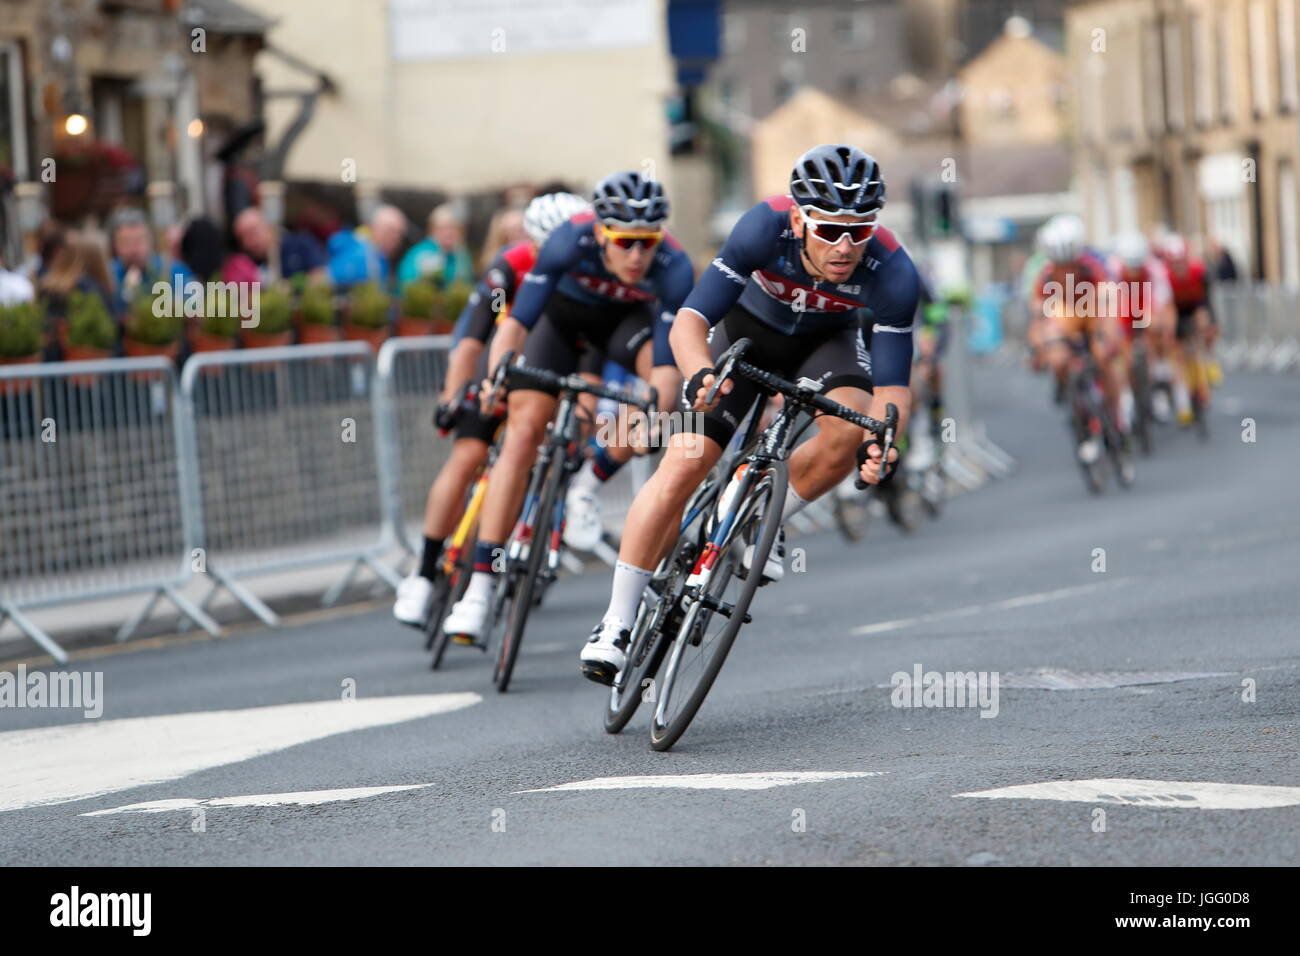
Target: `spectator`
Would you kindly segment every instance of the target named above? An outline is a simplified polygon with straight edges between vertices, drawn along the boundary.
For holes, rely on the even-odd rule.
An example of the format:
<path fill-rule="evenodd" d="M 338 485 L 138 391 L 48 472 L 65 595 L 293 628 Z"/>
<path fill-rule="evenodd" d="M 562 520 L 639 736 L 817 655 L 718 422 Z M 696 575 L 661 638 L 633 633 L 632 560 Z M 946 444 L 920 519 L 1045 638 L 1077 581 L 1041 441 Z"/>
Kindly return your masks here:
<path fill-rule="evenodd" d="M 342 229 L 331 236 L 327 246 L 329 255 L 328 270 L 329 279 L 337 286 L 344 287 L 372 280 L 388 283 L 393 272 L 392 262 L 405 236 L 408 222 L 404 214 L 392 205 L 381 205 L 374 212 L 367 227 L 354 230 Z"/>
<path fill-rule="evenodd" d="M 431 278 L 443 288 L 455 281 L 472 282 L 474 277 L 472 258 L 465 243 L 463 222 L 452 204 L 443 204 L 432 210 L 428 220 L 428 235 L 407 252 L 400 265 L 398 272 L 399 283 L 403 285 L 417 278 Z"/>
<path fill-rule="evenodd" d="M 111 271 L 117 291 L 114 297 L 114 313 L 119 315 L 125 312 L 128 305 L 139 293 L 140 289 L 149 290 L 163 275 L 162 258 L 153 252 L 149 225 L 143 213 L 134 209 L 124 209 L 115 214 L 110 221 Z"/>
<path fill-rule="evenodd" d="M 51 242 L 48 265 L 39 283 L 39 293 L 45 302 L 49 321 L 56 324 L 66 317 L 70 294 L 75 291 L 92 292 L 100 297 L 109 313 L 113 315 L 115 286 L 112 279 L 107 255 L 101 241 L 88 233 L 69 232 Z M 50 361 L 61 358 L 61 349 L 56 336 L 50 336 L 46 359 Z"/>
<path fill-rule="evenodd" d="M 326 259 L 325 250 L 315 238 L 308 233 L 285 231 L 280 240 L 280 276 L 290 279 L 298 275 L 313 274 L 314 278 L 324 276 Z M 263 282 L 267 279 L 266 268 L 274 231 L 258 207 L 247 207 L 234 219 L 233 232 L 240 248 L 255 263 L 262 275 Z"/>
<path fill-rule="evenodd" d="M 35 290 L 30 280 L 20 273 L 10 270 L 4 261 L 0 259 L 0 306 L 8 306 L 30 301 L 35 297 Z"/>
<path fill-rule="evenodd" d="M 524 210 L 518 207 L 508 207 L 499 210 L 492 217 L 480 255 L 479 264 L 479 272 L 485 271 L 500 250 L 509 245 L 528 239 L 528 235 L 524 227 Z"/>
<path fill-rule="evenodd" d="M 1208 258 L 1216 280 L 1223 282 L 1235 282 L 1238 278 L 1238 272 L 1235 262 L 1227 249 L 1215 238 L 1210 238 L 1208 244 Z"/>

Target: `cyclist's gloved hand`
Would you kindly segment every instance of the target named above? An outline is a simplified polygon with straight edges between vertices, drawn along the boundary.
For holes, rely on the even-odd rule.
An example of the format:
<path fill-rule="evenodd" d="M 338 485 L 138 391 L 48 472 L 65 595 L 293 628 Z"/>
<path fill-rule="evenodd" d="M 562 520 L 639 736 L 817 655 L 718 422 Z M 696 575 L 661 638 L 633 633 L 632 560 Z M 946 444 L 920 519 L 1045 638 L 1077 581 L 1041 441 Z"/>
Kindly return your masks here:
<path fill-rule="evenodd" d="M 887 469 L 883 482 L 879 475 L 883 447 L 877 438 L 873 436 L 859 446 L 856 452 L 856 458 L 858 469 L 858 483 L 877 485 L 890 481 L 895 473 L 898 456 L 897 447 L 890 447 Z"/>
<path fill-rule="evenodd" d="M 436 406 L 433 417 L 433 422 L 441 436 L 446 437 L 455 426 L 460 410 L 459 404 L 444 401 L 440 401 Z"/>
<path fill-rule="evenodd" d="M 687 407 L 696 411 L 707 411 L 712 407 L 704 405 L 704 399 L 715 380 L 717 373 L 717 369 L 710 367 L 703 367 L 695 372 L 683 385 L 683 401 Z M 732 389 L 733 384 L 730 379 L 722 383 L 717 396 L 728 394 Z M 715 405 L 718 400 L 715 395 Z"/>

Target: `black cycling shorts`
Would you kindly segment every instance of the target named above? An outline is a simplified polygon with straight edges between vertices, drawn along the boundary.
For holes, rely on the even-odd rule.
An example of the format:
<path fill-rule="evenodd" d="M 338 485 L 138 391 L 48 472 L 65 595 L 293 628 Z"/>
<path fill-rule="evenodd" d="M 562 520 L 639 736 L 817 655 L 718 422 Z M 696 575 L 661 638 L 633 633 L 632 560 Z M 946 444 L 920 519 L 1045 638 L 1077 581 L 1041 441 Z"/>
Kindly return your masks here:
<path fill-rule="evenodd" d="M 1176 339 L 1181 341 L 1193 337 L 1195 330 L 1195 316 L 1200 306 L 1196 305 L 1189 308 L 1177 307 Z"/>
<path fill-rule="evenodd" d="M 457 418 L 454 433 L 455 439 L 474 438 L 489 445 L 493 443 L 497 429 L 505 420 L 505 415 L 485 417 L 479 409 L 478 398 L 480 383 L 488 377 L 488 348 L 483 348 L 470 380 L 466 386 L 467 396 L 473 407 L 464 409 Z"/>
<path fill-rule="evenodd" d="M 863 342 L 860 329 L 856 323 L 828 333 L 789 336 L 765 325 L 745 309 L 736 306 L 710 332 L 709 339 L 712 355 L 715 360 L 734 342 L 747 337 L 752 343 L 743 358 L 745 362 L 792 381 L 804 377 L 823 381 L 823 393 L 839 387 L 855 387 L 869 392 L 873 390 L 870 355 Z M 721 398 L 712 410 L 702 415 L 689 414 L 685 416 L 686 431 L 701 432 L 725 448 L 761 389 L 757 384 L 737 374 L 731 392 Z"/>
<path fill-rule="evenodd" d="M 548 301 L 545 311 L 528 334 L 523 353 L 526 364 L 564 375 L 580 372 L 601 375 L 607 359 L 636 375 L 636 357 L 641 348 L 652 339 L 655 317 L 652 303 L 606 304 L 593 305 L 581 303 L 561 293 L 554 293 Z M 558 394 L 556 390 L 545 388 L 539 384 L 530 383 L 522 388 Z"/>

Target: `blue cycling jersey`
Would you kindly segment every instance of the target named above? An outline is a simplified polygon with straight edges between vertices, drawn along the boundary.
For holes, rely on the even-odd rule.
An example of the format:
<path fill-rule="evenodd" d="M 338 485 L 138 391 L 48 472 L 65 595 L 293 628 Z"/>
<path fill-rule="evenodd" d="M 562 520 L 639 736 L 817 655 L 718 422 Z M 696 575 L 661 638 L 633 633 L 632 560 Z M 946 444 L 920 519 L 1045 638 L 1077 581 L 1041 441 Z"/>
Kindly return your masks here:
<path fill-rule="evenodd" d="M 558 292 L 580 303 L 595 306 L 659 302 L 660 320 L 654 323 L 654 366 L 673 364 L 667 336 L 672 320 L 690 291 L 694 278 L 694 270 L 689 258 L 678 242 L 668 235 L 659 243 L 650 266 L 643 278 L 634 285 L 623 283 L 606 268 L 594 231 L 596 220 L 591 212 L 583 212 L 554 230 L 540 250 L 535 264 L 525 277 L 512 306 L 511 315 L 530 330 L 539 320 L 551 295 Z"/>
<path fill-rule="evenodd" d="M 906 250 L 889 230 L 879 227 L 868 242 L 861 262 L 845 282 L 836 284 L 814 278 L 804 266 L 799 235 L 790 228 L 789 211 L 794 201 L 788 196 L 776 196 L 758 203 L 737 222 L 718 256 L 705 271 L 682 307 L 700 314 L 711 326 L 717 324 L 737 304 L 765 325 L 787 335 L 822 334 L 859 323 L 859 309 L 866 309 L 874 334 L 872 342 L 873 381 L 880 386 L 907 386 L 913 357 L 912 325 L 920 287 L 919 275 Z"/>

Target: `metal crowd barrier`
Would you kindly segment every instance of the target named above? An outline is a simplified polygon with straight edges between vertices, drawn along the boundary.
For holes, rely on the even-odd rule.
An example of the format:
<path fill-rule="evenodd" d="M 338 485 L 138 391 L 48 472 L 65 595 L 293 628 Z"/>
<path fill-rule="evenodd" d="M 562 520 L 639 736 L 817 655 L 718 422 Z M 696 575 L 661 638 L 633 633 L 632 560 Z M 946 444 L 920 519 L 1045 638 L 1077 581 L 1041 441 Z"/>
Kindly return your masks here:
<path fill-rule="evenodd" d="M 42 364 L 0 366 L 0 627 L 7 618 L 62 664 L 68 656 L 22 609 L 153 591 L 148 603 L 117 632 L 119 641 L 130 637 L 164 595 L 209 632 L 218 633 L 216 622 L 177 591 L 192 574 L 196 532 L 186 457 L 178 451 L 185 438 L 176 403 L 175 372 L 169 359 L 155 357 Z"/>
<path fill-rule="evenodd" d="M 236 579 L 241 576 L 350 561 L 348 572 L 323 596 L 323 605 L 333 604 L 363 565 L 395 589 L 400 578 L 377 558 L 386 549 L 380 491 L 379 452 L 382 446 L 373 406 L 374 364 L 371 347 L 363 341 L 195 354 L 186 365 L 181 378 L 180 401 L 187 444 L 183 454 L 195 463 L 193 495 L 198 503 L 197 539 L 212 586 L 199 607 L 206 607 L 222 587 L 267 624 L 277 626 L 279 617 Z"/>
<path fill-rule="evenodd" d="M 1236 282 L 1215 284 L 1211 288 L 1211 303 L 1221 329 L 1219 351 L 1221 360 L 1229 369 L 1247 369 L 1280 372 L 1300 368 L 1300 289 L 1269 284 Z"/>
<path fill-rule="evenodd" d="M 432 423 L 432 413 L 445 382 L 451 337 L 445 335 L 392 338 L 383 343 L 377 359 L 375 399 L 379 429 L 384 523 L 386 536 L 413 557 L 421 553 L 423 518 L 430 485 L 449 456 L 453 438 L 440 436 Z"/>

